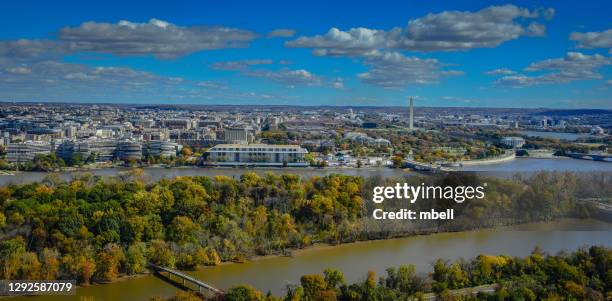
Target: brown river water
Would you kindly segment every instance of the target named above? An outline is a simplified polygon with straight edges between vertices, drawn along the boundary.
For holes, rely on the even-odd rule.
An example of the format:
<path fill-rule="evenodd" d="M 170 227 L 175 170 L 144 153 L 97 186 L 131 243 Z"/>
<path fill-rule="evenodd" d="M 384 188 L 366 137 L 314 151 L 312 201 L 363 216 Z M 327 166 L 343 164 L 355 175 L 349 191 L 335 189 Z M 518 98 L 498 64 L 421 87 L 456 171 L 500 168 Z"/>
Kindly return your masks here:
<path fill-rule="evenodd" d="M 367 270 L 373 270 L 382 276 L 387 267 L 405 264 L 414 264 L 420 273 L 431 272 L 431 263 L 438 258 L 452 259 L 469 258 L 482 254 L 523 256 L 527 255 L 537 246 L 550 253 L 556 253 L 562 250 L 574 250 L 585 245 L 600 245 L 612 247 L 612 224 L 594 220 L 565 219 L 548 223 L 536 223 L 493 229 L 488 229 L 466 232 L 444 233 L 385 240 L 362 242 L 331 247 L 321 246 L 296 252 L 293 257 L 267 257 L 241 264 L 225 264 L 188 273 L 218 288 L 226 289 L 236 284 L 249 284 L 265 292 L 270 291 L 277 295 L 284 294 L 286 285 L 298 283 L 302 274 L 321 273 L 326 268 L 335 268 L 344 271 L 347 281 L 351 282 L 364 280 Z M 152 296 L 172 296 L 179 288 L 153 275 L 147 275 L 108 284 L 79 287 L 75 296 L 46 296 L 10 298 L 6 300 L 79 300 L 86 295 L 99 300 L 128 301 L 147 300 Z"/>

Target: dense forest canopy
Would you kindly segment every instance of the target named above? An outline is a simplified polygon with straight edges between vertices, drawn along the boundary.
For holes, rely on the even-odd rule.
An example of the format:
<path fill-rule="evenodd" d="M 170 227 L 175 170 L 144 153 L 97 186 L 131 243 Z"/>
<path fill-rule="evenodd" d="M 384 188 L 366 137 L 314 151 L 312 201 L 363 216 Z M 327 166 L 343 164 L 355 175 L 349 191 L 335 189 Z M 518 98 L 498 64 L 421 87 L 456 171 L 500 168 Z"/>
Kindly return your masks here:
<path fill-rule="evenodd" d="M 319 242 L 336 243 L 401 236 L 417 233 L 460 230 L 532 221 L 539 221 L 568 216 L 589 216 L 591 209 L 576 202 L 577 197 L 612 195 L 609 174 L 541 173 L 526 177 L 518 176 L 510 179 L 484 178 L 474 175 L 413 176 L 400 179 L 367 178 L 334 174 L 323 177 L 302 178 L 293 174 L 265 174 L 245 173 L 238 179 L 222 176 L 212 177 L 180 177 L 152 182 L 144 181 L 142 170 L 136 169 L 116 176 L 104 178 L 83 174 L 66 183 L 53 175 L 39 183 L 6 186 L 0 189 L 0 269 L 2 279 L 77 279 L 79 283 L 111 281 L 122 275 L 138 274 L 145 270 L 147 262 L 183 269 L 193 269 L 201 265 L 216 265 L 223 261 L 243 261 L 252 256 L 270 254 L 281 254 Z M 448 185 L 462 185 L 487 181 L 488 187 L 485 199 L 459 205 L 443 200 L 432 200 L 415 204 L 419 208 L 442 208 L 453 205 L 457 211 L 455 220 L 420 223 L 381 223 L 370 218 L 372 187 L 397 182 L 430 182 Z M 384 205 L 392 207 L 393 202 Z"/>

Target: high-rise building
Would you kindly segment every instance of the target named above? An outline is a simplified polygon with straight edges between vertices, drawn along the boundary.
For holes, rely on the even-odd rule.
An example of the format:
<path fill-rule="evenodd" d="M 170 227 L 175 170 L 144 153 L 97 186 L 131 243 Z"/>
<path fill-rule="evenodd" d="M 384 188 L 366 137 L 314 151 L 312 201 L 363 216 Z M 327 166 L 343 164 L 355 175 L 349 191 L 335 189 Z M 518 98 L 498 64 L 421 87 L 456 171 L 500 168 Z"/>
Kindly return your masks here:
<path fill-rule="evenodd" d="M 64 131 L 66 132 L 64 134 L 66 138 L 71 139 L 72 139 L 76 138 L 77 134 L 77 127 L 75 126 L 70 125 L 70 126 L 65 127 Z"/>
<path fill-rule="evenodd" d="M 9 145 L 11 140 L 10 139 L 10 133 L 8 132 L 0 132 L 0 145 L 7 146 Z"/>
<path fill-rule="evenodd" d="M 229 128 L 225 129 L 224 134 L 224 139 L 226 143 L 233 144 L 246 144 L 249 142 L 248 137 L 248 132 L 246 128 Z"/>

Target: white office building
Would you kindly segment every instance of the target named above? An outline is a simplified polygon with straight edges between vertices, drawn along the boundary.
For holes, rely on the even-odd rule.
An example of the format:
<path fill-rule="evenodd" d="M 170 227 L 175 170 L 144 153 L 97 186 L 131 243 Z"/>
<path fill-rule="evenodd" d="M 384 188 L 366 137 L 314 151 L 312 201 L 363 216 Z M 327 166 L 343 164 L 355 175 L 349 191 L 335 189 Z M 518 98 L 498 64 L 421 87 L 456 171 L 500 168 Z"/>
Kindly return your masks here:
<path fill-rule="evenodd" d="M 243 166 L 247 165 L 258 166 L 283 166 L 302 167 L 310 165 L 305 160 L 305 155 L 309 151 L 297 145 L 278 145 L 256 144 L 220 144 L 213 147 L 208 150 L 208 160 L 212 165 L 227 166 Z"/>
<path fill-rule="evenodd" d="M 178 152 L 182 149 L 182 145 L 169 141 L 164 141 L 157 140 L 153 141 L 149 141 L 143 144 L 143 156 L 149 156 L 156 157 L 169 158 L 176 157 Z"/>
<path fill-rule="evenodd" d="M 46 155 L 51 153 L 52 147 L 49 143 L 41 141 L 27 141 L 20 143 L 10 143 L 7 148 L 7 161 L 11 163 L 22 163 L 31 161 L 38 155 Z"/>
<path fill-rule="evenodd" d="M 525 140 L 521 137 L 504 137 L 501 139 L 501 143 L 506 146 L 514 148 L 520 148 L 525 144 Z"/>

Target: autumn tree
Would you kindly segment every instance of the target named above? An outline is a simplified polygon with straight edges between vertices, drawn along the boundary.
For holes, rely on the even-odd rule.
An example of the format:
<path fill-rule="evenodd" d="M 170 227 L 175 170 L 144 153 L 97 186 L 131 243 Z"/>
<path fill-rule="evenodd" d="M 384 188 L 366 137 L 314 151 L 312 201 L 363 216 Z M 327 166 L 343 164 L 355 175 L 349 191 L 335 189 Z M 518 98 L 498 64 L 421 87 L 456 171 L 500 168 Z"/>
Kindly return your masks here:
<path fill-rule="evenodd" d="M 262 293 L 258 291 L 251 286 L 247 285 L 238 285 L 230 288 L 227 292 L 225 296 L 225 300 L 230 301 L 263 301 L 264 299 Z"/>

